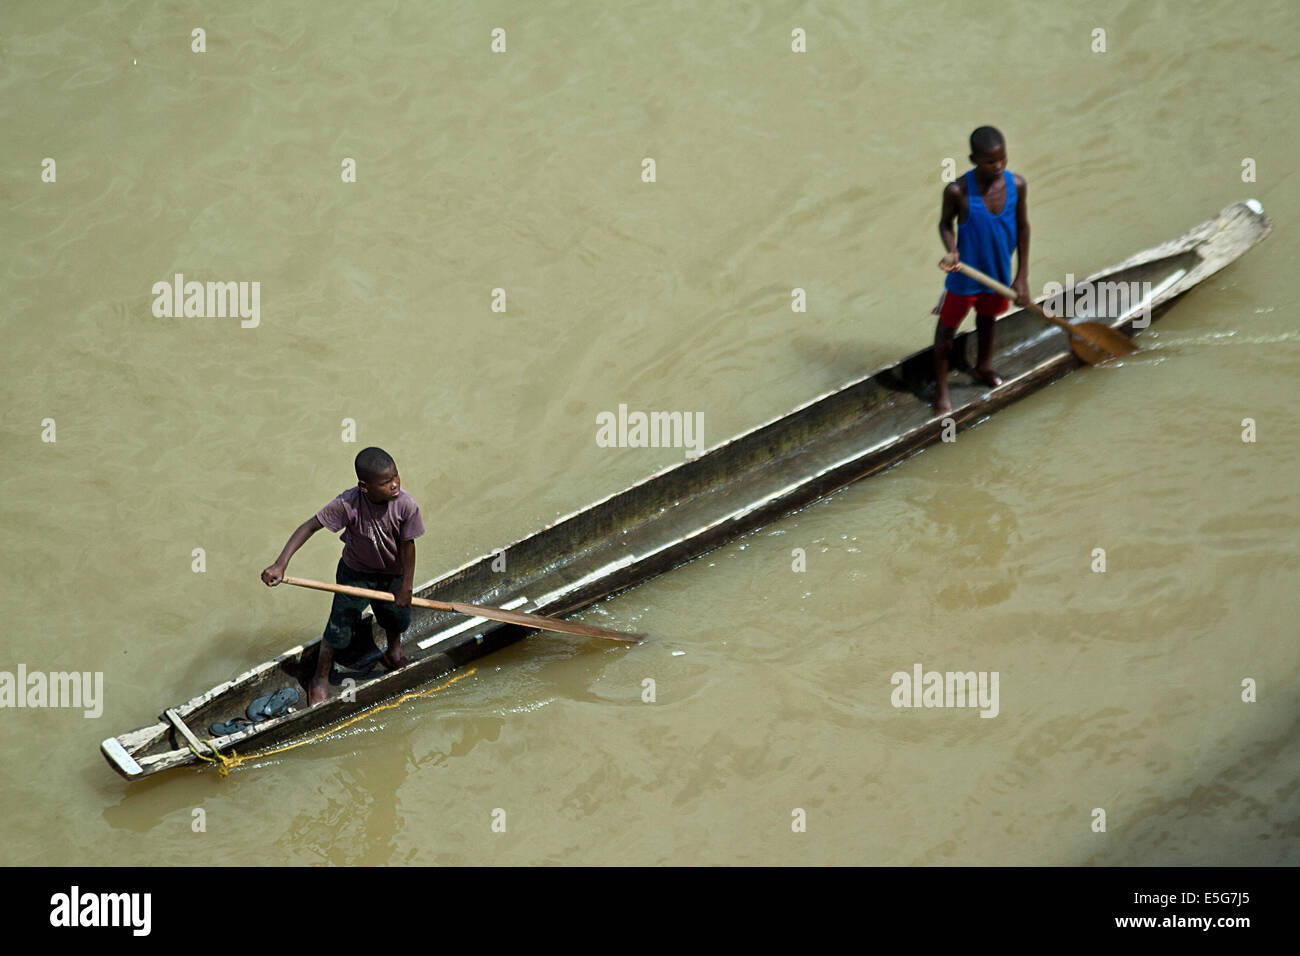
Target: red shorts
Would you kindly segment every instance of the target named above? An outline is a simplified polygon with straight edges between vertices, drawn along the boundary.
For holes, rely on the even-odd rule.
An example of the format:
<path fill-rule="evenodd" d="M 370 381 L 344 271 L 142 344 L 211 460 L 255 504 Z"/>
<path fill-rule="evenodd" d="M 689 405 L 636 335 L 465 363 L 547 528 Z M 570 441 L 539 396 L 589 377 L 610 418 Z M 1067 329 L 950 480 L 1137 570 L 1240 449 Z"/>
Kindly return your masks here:
<path fill-rule="evenodd" d="M 970 295 L 958 295 L 945 290 L 932 314 L 938 314 L 942 323 L 952 329 L 958 328 L 973 305 L 977 316 L 997 317 L 1008 309 L 1008 300 L 993 292 L 987 292 Z"/>

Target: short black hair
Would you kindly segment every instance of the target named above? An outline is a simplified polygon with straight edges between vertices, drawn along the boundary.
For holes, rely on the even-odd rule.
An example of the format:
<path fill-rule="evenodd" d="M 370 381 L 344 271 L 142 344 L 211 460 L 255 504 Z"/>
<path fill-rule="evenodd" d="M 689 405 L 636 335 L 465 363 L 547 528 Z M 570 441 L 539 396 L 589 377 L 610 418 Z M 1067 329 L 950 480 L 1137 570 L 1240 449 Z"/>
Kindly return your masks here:
<path fill-rule="evenodd" d="M 395 463 L 392 457 L 382 449 L 375 447 L 367 447 L 357 454 L 354 464 L 356 474 L 359 480 L 369 482 L 389 468 L 395 468 Z"/>
<path fill-rule="evenodd" d="M 976 129 L 971 133 L 969 141 L 972 156 L 984 154 L 999 146 L 1005 146 L 1004 136 L 996 128 L 989 126 L 983 126 Z"/>

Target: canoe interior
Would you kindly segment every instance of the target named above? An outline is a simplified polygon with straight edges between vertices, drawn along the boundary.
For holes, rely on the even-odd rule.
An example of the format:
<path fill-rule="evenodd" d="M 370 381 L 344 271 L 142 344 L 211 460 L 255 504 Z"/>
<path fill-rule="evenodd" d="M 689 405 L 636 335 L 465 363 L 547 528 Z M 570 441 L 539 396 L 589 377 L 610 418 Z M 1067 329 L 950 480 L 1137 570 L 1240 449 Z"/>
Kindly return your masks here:
<path fill-rule="evenodd" d="M 930 412 L 932 353 L 927 347 L 770 422 L 652 476 L 504 548 L 505 571 L 493 570 L 497 555 L 486 555 L 416 589 L 419 596 L 561 615 L 676 566 L 920 450 L 939 438 L 944 423 Z M 362 707 L 434 678 L 535 631 L 428 609 L 415 609 L 403 643 L 412 664 L 398 672 L 377 671 L 356 680 L 355 701 L 344 699 L 341 687 L 332 687 L 329 701 L 307 708 L 305 682 L 315 667 L 317 643 L 310 641 L 178 707 L 194 734 L 207 739 L 210 724 L 239 716 L 253 699 L 296 681 L 303 700 L 290 714 L 214 742 L 223 749 L 256 749 L 336 722 Z M 968 372 L 975 345 L 973 331 L 956 336 L 950 380 L 954 424 L 960 429 L 1079 367 L 1065 333 L 1027 311 L 1017 309 L 998 319 L 994 363 L 1006 382 L 996 391 L 973 383 Z M 1257 205 L 1238 203 L 1184 235 L 1083 280 L 1150 284 L 1153 320 L 1178 296 L 1243 253 L 1267 234 L 1270 225 Z M 178 732 L 162 721 L 115 738 L 139 764 L 139 773 L 130 773 L 105 751 L 113 769 L 133 777 L 195 761 Z M 1130 330 L 1134 314 L 1108 314 L 1106 307 L 1080 318 Z"/>

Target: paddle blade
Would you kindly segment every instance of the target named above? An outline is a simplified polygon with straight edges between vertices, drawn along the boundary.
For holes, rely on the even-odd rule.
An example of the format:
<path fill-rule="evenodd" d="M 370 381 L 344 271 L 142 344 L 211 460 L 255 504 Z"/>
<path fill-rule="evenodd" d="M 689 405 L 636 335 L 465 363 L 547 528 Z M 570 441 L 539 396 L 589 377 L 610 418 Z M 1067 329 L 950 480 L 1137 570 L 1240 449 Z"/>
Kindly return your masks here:
<path fill-rule="evenodd" d="M 1127 335 L 1101 323 L 1092 321 L 1074 324 L 1070 326 L 1072 332 L 1071 341 L 1073 351 L 1078 357 L 1089 364 L 1095 364 L 1116 357 L 1121 358 L 1139 351 L 1139 347 Z"/>
<path fill-rule="evenodd" d="M 1089 365 L 1095 365 L 1116 358 L 1112 353 L 1097 347 L 1079 337 L 1069 336 L 1069 340 L 1072 351 L 1079 359 Z"/>
<path fill-rule="evenodd" d="M 588 637 L 595 637 L 635 643 L 641 643 L 647 635 L 641 633 L 613 631 L 577 622 L 497 608 L 490 608 L 457 602 L 437 602 L 447 608 L 468 615 L 545 630 Z"/>
<path fill-rule="evenodd" d="M 1086 330 L 1093 343 L 1116 355 L 1130 355 L 1139 351 L 1139 346 L 1126 334 L 1102 323 L 1088 321 L 1075 326 Z"/>

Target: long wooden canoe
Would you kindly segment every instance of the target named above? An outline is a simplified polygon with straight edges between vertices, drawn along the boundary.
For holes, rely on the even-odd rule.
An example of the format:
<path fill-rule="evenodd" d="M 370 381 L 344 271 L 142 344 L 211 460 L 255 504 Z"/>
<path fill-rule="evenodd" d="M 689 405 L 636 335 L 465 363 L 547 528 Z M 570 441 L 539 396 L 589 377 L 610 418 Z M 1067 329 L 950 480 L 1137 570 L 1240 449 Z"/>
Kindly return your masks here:
<path fill-rule="evenodd" d="M 917 452 L 939 439 L 944 427 L 961 429 L 1080 367 L 1065 332 L 1023 310 L 1013 310 L 998 320 L 994 363 L 1006 381 L 995 389 L 972 384 L 968 372 L 957 367 L 950 383 L 953 411 L 941 419 L 930 411 L 932 355 L 926 348 L 612 495 L 504 548 L 505 572 L 492 570 L 498 552 L 478 558 L 417 588 L 416 595 L 562 616 L 644 581 Z M 534 631 L 439 611 L 416 610 L 403 642 L 412 664 L 395 672 L 380 670 L 360 679 L 349 696 L 332 687 L 328 700 L 306 707 L 305 681 L 314 666 L 319 638 L 297 646 L 177 706 L 168 707 L 153 724 L 105 740 L 100 748 L 112 767 L 130 780 L 198 761 L 194 751 L 213 746 L 246 754 L 336 723 L 384 699 L 448 673 Z M 1268 234 L 1271 225 L 1256 200 L 1235 204 L 1180 237 L 1143 251 L 1078 283 L 1145 283 L 1146 297 L 1121 311 L 1113 298 L 1098 297 L 1090 314 L 1073 317 L 1103 322 L 1128 334 L 1184 293 L 1243 254 Z M 242 715 L 253 699 L 295 682 L 304 689 L 300 704 L 287 713 L 209 741 L 209 725 Z M 972 332 L 956 337 L 954 366 L 973 348 Z"/>

